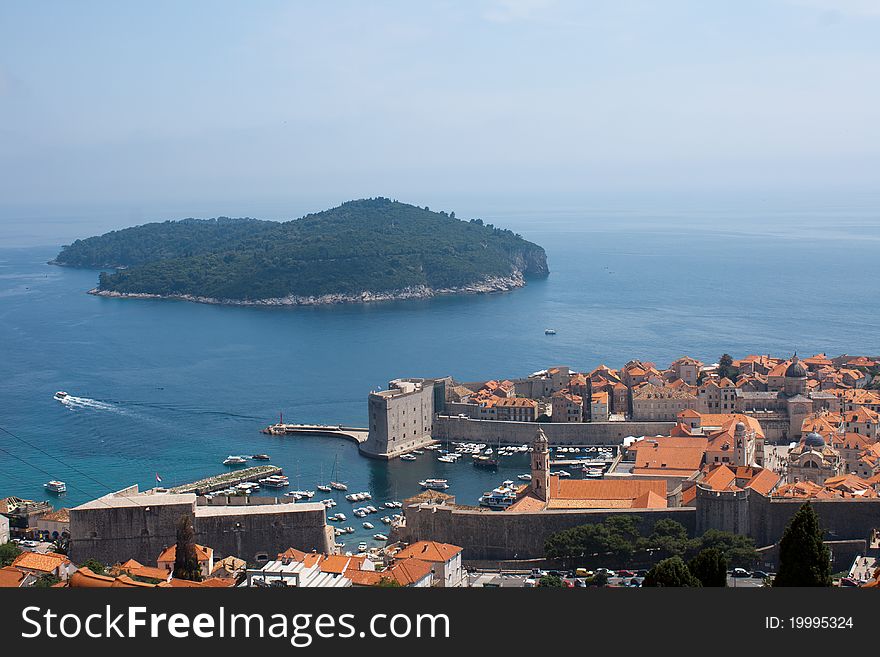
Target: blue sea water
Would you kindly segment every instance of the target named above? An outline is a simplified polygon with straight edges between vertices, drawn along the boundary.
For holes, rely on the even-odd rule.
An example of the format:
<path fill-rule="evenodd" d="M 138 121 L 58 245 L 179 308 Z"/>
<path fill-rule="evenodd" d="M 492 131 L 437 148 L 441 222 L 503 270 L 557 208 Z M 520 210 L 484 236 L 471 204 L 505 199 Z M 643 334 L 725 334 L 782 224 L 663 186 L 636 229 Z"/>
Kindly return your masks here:
<path fill-rule="evenodd" d="M 84 294 L 96 283 L 97 273 L 45 265 L 60 245 L 0 249 L 0 425 L 35 447 L 3 433 L 0 438 L 0 495 L 46 499 L 42 484 L 52 477 L 67 481 L 70 490 L 55 506 L 70 506 L 133 483 L 152 487 L 157 472 L 168 486 L 226 470 L 220 463 L 228 454 L 267 453 L 292 479 L 292 488 L 311 488 L 329 478 L 335 462 L 351 490 L 370 490 L 378 502 L 418 493 L 418 481 L 427 476 L 447 477 L 458 500 L 471 504 L 484 491 L 528 468 L 525 456 L 510 457 L 498 473 L 478 471 L 467 462 L 443 465 L 428 453 L 414 463 L 373 461 L 360 457 L 353 442 L 321 437 L 269 437 L 258 432 L 284 412 L 285 421 L 366 425 L 366 394 L 394 377 L 451 375 L 462 381 L 522 376 L 556 363 L 588 370 L 602 363 L 616 367 L 635 357 L 665 365 L 685 353 L 712 362 L 722 353 L 880 353 L 877 252 L 880 247 L 880 213 L 870 208 L 817 210 L 692 210 L 677 212 L 559 210 L 545 213 L 506 212 L 484 218 L 545 246 L 552 275 L 515 292 L 494 295 L 297 309 L 222 307 L 171 301 L 103 299 Z M 359 531 L 346 539 L 355 543 L 367 535 L 344 501 L 339 507 Z M 58 389 L 85 400 L 69 406 L 52 399 Z"/>

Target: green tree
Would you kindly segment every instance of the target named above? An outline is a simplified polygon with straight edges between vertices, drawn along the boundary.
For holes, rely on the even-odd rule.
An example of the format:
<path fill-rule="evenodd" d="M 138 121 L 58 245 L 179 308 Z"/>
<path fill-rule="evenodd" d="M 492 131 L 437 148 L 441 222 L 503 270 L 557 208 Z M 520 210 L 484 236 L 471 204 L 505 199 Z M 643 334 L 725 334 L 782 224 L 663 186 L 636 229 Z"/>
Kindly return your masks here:
<path fill-rule="evenodd" d="M 564 582 L 559 576 L 555 575 L 548 575 L 541 576 L 537 584 L 538 587 L 547 587 L 564 588 L 565 586 Z"/>
<path fill-rule="evenodd" d="M 61 581 L 58 577 L 52 574 L 44 574 L 37 579 L 33 586 L 36 588 L 49 588 L 53 586 Z"/>
<path fill-rule="evenodd" d="M 105 565 L 96 559 L 90 558 L 81 564 L 82 567 L 86 567 L 93 572 L 98 575 L 106 575 L 106 569 Z"/>
<path fill-rule="evenodd" d="M 733 381 L 739 374 L 739 370 L 733 366 L 733 360 L 731 356 L 725 353 L 721 357 L 719 361 L 718 372 L 719 377 L 723 378 L 726 377 Z"/>
<path fill-rule="evenodd" d="M 11 542 L 0 544 L 0 567 L 4 567 L 10 565 L 22 552 L 18 545 Z"/>
<path fill-rule="evenodd" d="M 666 518 L 656 522 L 649 536 L 638 541 L 639 549 L 653 553 L 660 553 L 656 556 L 668 557 L 676 555 L 683 556 L 691 544 L 686 528 L 679 522 Z"/>
<path fill-rule="evenodd" d="M 808 501 L 795 514 L 784 531 L 779 548 L 779 568 L 772 586 L 788 587 L 801 586 L 831 586 L 832 581 L 831 574 L 830 552 L 823 542 L 823 532 L 820 526 L 818 516 Z"/>
<path fill-rule="evenodd" d="M 380 578 L 377 587 L 386 588 L 400 588 L 402 585 L 396 580 L 388 576 L 384 576 Z"/>
<path fill-rule="evenodd" d="M 693 543 L 693 554 L 709 548 L 717 548 L 721 550 L 731 567 L 753 568 L 759 558 L 752 539 L 748 537 L 715 529 L 709 529 Z"/>
<path fill-rule="evenodd" d="M 727 576 L 728 564 L 727 559 L 723 551 L 718 548 L 708 548 L 699 552 L 688 564 L 688 569 L 694 577 L 698 579 L 703 587 L 726 587 L 727 583 Z"/>
<path fill-rule="evenodd" d="M 202 581 L 202 576 L 197 556 L 192 523 L 190 516 L 182 516 L 178 522 L 175 561 L 173 573 L 173 578 L 195 581 Z"/>
<path fill-rule="evenodd" d="M 700 580 L 693 576 L 685 563 L 680 556 L 674 556 L 661 561 L 649 570 L 643 582 L 643 586 L 648 587 L 701 587 Z"/>
<path fill-rule="evenodd" d="M 604 572 L 598 572 L 594 574 L 590 582 L 591 585 L 599 587 L 603 587 L 607 586 L 608 582 L 608 574 Z"/>

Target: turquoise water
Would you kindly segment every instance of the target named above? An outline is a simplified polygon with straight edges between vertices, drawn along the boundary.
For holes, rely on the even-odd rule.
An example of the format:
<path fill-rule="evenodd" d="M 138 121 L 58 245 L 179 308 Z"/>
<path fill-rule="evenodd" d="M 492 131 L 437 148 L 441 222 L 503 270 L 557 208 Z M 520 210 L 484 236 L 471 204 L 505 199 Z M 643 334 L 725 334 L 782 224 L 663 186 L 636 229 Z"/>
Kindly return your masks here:
<path fill-rule="evenodd" d="M 497 474 L 475 470 L 466 458 L 456 465 L 439 463 L 428 453 L 416 462 L 384 463 L 361 458 L 352 442 L 320 437 L 269 437 L 258 432 L 283 412 L 286 421 L 366 425 L 366 394 L 394 377 L 452 375 L 461 380 L 521 376 L 556 363 L 587 370 L 601 363 L 616 367 L 635 357 L 665 365 L 683 353 L 711 361 L 726 351 L 738 357 L 747 353 L 880 353 L 877 267 L 880 227 L 875 211 L 830 210 L 819 212 L 743 212 L 696 211 L 673 213 L 559 211 L 536 217 L 514 213 L 485 217 L 545 246 L 552 274 L 518 291 L 499 295 L 315 308 L 265 309 L 210 306 L 176 302 L 102 299 L 84 293 L 95 284 L 97 272 L 46 266 L 57 245 L 0 250 L 0 424 L 39 449 L 0 433 L 0 446 L 28 463 L 0 454 L 0 494 L 43 499 L 43 483 L 51 477 L 65 480 L 71 490 L 58 503 L 68 506 L 133 483 L 151 487 L 158 471 L 165 484 L 181 483 L 226 470 L 220 463 L 228 454 L 269 453 L 292 479 L 292 488 L 311 488 L 329 478 L 335 460 L 351 491 L 370 490 L 376 502 L 416 494 L 419 480 L 427 476 L 447 477 L 460 501 L 470 503 L 498 482 L 528 470 L 525 456 L 511 457 Z M 377 529 L 365 532 L 344 501 L 337 507 L 359 531 L 344 540 L 352 544 L 385 526 L 370 517 Z M 87 401 L 65 406 L 51 398 L 58 389 Z M 547 326 L 557 329 L 556 336 L 544 336 Z"/>

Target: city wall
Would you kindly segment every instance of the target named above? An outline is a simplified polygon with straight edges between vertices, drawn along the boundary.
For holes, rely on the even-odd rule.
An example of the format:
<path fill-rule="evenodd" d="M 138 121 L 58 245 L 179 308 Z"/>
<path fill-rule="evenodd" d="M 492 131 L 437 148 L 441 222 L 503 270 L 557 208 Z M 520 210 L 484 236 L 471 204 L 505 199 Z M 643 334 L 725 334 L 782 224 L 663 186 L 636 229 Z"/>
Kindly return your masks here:
<path fill-rule="evenodd" d="M 216 558 L 234 555 L 251 562 L 258 561 L 265 555 L 271 558 L 289 547 L 310 551 L 329 552 L 333 546 L 332 529 L 326 524 L 324 507 L 320 504 L 298 504 L 198 505 L 194 494 L 168 495 L 137 495 L 136 490 L 129 490 L 130 497 L 107 496 L 70 510 L 70 555 L 75 564 L 92 558 L 108 565 L 134 559 L 145 565 L 153 565 L 161 552 L 176 541 L 176 532 L 180 519 L 185 516 L 191 518 L 197 542 L 214 549 Z"/>
<path fill-rule="evenodd" d="M 395 538 L 408 542 L 423 540 L 434 540 L 460 546 L 464 549 L 463 558 L 468 561 L 518 559 L 538 559 L 544 557 L 544 542 L 552 533 L 585 524 L 601 523 L 610 516 L 631 514 L 640 520 L 641 531 L 649 534 L 657 520 L 671 518 L 683 524 L 692 536 L 695 528 L 695 509 L 689 508 L 646 510 L 642 509 L 584 510 L 556 510 L 531 513 L 483 510 L 442 505 L 412 505 L 405 509 L 406 526 L 395 530 Z"/>
<path fill-rule="evenodd" d="M 620 444 L 626 436 L 644 436 L 667 435 L 676 424 L 672 422 L 602 422 L 580 423 L 541 423 L 482 420 L 449 416 L 437 416 L 434 420 L 432 436 L 437 440 L 446 441 L 478 442 L 492 445 L 499 444 L 529 444 L 533 441 L 538 428 L 542 428 L 551 444 L 565 445 Z"/>

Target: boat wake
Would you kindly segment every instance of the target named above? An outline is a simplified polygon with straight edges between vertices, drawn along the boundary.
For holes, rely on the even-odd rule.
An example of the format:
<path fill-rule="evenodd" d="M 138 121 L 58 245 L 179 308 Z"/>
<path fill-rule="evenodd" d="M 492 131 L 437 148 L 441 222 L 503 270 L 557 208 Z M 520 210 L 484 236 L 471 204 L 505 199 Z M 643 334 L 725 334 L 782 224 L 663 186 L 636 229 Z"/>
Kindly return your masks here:
<path fill-rule="evenodd" d="M 79 397 L 67 394 L 63 399 L 59 399 L 60 402 L 71 409 L 90 409 L 123 413 L 124 411 L 119 407 L 109 403 L 85 397 Z"/>

